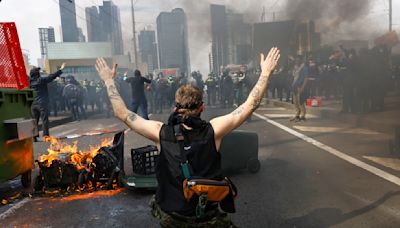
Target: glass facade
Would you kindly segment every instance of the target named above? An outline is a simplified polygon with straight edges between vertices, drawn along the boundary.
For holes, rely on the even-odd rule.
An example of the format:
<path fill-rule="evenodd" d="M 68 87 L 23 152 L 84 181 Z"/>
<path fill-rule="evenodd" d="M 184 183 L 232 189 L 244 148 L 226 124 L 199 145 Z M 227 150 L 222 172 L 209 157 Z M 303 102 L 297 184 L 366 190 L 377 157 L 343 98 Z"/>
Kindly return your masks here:
<path fill-rule="evenodd" d="M 67 66 L 63 71 L 64 74 L 77 74 L 92 73 L 96 73 L 96 70 L 94 66 Z"/>

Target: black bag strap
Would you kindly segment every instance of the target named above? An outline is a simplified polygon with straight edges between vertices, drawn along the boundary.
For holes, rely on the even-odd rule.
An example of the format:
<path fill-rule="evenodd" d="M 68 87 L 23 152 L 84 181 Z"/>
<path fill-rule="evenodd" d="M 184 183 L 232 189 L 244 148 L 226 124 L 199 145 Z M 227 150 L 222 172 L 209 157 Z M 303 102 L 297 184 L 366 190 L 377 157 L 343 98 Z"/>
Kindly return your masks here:
<path fill-rule="evenodd" d="M 181 129 L 181 124 L 177 124 L 173 126 L 174 130 L 174 134 L 176 139 L 178 143 L 181 156 L 181 167 L 184 177 L 189 180 L 191 177 L 191 168 L 187 158 L 187 155 L 184 149 L 184 144 L 185 138 L 183 133 Z"/>
<path fill-rule="evenodd" d="M 177 142 L 178 142 L 180 153 L 182 160 L 181 158 L 181 163 L 187 162 L 187 156 L 184 150 L 184 143 L 185 139 L 181 129 L 181 124 L 178 124 L 173 126 L 174 128 L 174 134 Z"/>

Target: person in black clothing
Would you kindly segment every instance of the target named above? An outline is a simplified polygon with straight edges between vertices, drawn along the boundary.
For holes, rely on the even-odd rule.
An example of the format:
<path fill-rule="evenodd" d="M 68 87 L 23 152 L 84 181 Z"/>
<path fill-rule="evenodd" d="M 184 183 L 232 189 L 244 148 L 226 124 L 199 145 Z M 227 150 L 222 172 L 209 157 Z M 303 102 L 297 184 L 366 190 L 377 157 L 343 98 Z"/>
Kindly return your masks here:
<path fill-rule="evenodd" d="M 43 136 L 49 136 L 49 118 L 48 120 L 49 111 L 48 107 L 49 99 L 48 84 L 50 83 L 62 74 L 62 71 L 67 64 L 63 63 L 58 71 L 46 77 L 41 77 L 40 72 L 40 68 L 36 67 L 30 70 L 30 86 L 37 94 L 32 104 L 31 109 L 32 114 L 37 126 L 40 118 L 42 122 Z M 38 135 L 34 139 L 36 142 Z"/>
<path fill-rule="evenodd" d="M 342 48 L 344 55 L 344 57 L 341 63 L 341 66 L 345 69 L 342 71 L 343 77 L 343 89 L 342 108 L 341 113 L 354 113 L 356 112 L 355 107 L 355 94 L 356 82 L 355 73 L 356 51 L 353 49 L 349 50 Z"/>
<path fill-rule="evenodd" d="M 221 80 L 221 89 L 223 96 L 223 97 L 221 105 L 224 108 L 229 107 L 227 108 L 231 108 L 233 106 L 234 84 L 231 76 L 230 76 L 228 71 L 224 71 Z"/>
<path fill-rule="evenodd" d="M 135 113 L 137 113 L 139 107 L 140 107 L 142 115 L 143 118 L 148 120 L 147 100 L 144 91 L 144 83 L 151 83 L 151 80 L 141 76 L 141 72 L 139 70 L 135 70 L 134 73 L 134 77 L 129 77 L 125 79 L 126 81 L 127 82 L 131 84 L 132 92 L 132 102 L 131 111 Z"/>
<path fill-rule="evenodd" d="M 184 158 L 180 149 L 186 150 L 187 163 L 193 168 L 190 176 L 199 176 L 218 180 L 221 175 L 221 158 L 219 153 L 223 137 L 241 125 L 259 106 L 266 89 L 270 75 L 275 68 L 280 57 L 278 48 L 272 48 L 265 59 L 262 53 L 260 63 L 262 71 L 258 80 L 245 102 L 230 113 L 214 118 L 208 122 L 204 121 L 199 117 L 205 108 L 202 99 L 203 95 L 200 89 L 192 85 L 181 86 L 177 91 L 175 97 L 175 108 L 167 124 L 157 121 L 144 119 L 127 109 L 116 87 L 114 79 L 117 71 L 116 63 L 111 71 L 106 62 L 103 58 L 97 59 L 96 68 L 100 76 L 104 80 L 113 109 L 116 117 L 122 121 L 134 131 L 154 142 L 160 152 L 159 159 L 156 169 L 156 175 L 159 186 L 156 195 L 155 200 L 151 201 L 152 214 L 161 220 L 161 227 L 233 227 L 226 214 L 221 212 L 215 202 L 207 202 L 205 206 L 205 217 L 198 219 L 196 211 L 198 198 L 194 197 L 189 202 L 185 198 L 183 192 L 183 182 L 185 178 L 181 168 L 181 162 Z M 175 127 L 179 127 L 184 137 L 184 147 L 177 140 Z"/>

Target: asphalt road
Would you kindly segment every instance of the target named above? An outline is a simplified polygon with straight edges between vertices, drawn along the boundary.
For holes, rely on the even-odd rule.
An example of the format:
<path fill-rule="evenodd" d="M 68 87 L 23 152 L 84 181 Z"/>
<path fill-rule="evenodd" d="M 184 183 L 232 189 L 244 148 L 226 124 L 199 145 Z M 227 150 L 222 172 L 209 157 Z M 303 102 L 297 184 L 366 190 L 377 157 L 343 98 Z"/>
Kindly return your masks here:
<path fill-rule="evenodd" d="M 259 139 L 259 158 L 261 162 L 261 170 L 253 175 L 245 169 L 231 176 L 240 191 L 236 202 L 237 212 L 231 216 L 235 224 L 240 227 L 400 227 L 400 160 L 388 153 L 387 142 L 392 136 L 353 127 L 337 121 L 320 119 L 310 116 L 307 122 L 293 123 L 288 120 L 292 111 L 280 108 L 265 106 L 260 108 L 250 122 L 246 122 L 240 129 L 257 132 Z M 26 198 L 9 205 L 0 207 L 0 227 L 158 227 L 158 221 L 152 218 L 148 205 L 152 192 L 139 192 L 125 189 L 110 192 L 102 191 L 91 194 L 76 195 L 67 197 L 42 197 Z M 125 127 L 114 118 L 106 119 L 100 116 L 95 116 L 89 120 L 62 125 L 51 129 L 51 135 L 62 136 L 87 132 L 97 129 L 117 130 Z M 140 147 L 151 143 L 130 131 L 125 138 L 125 172 L 131 174 L 130 148 Z M 0 194 L 5 194 L 21 190 L 17 180 L 0 185 Z M 79 139 L 79 147 L 86 147 L 90 144 L 94 144 L 103 136 L 85 136 Z M 229 110 L 209 108 L 203 116 L 207 119 L 228 112 Z M 35 143 L 35 157 L 46 151 L 48 143 Z M 166 121 L 168 115 L 155 115 L 150 118 Z M 241 151 L 232 151 L 232 153 L 241 153 Z"/>

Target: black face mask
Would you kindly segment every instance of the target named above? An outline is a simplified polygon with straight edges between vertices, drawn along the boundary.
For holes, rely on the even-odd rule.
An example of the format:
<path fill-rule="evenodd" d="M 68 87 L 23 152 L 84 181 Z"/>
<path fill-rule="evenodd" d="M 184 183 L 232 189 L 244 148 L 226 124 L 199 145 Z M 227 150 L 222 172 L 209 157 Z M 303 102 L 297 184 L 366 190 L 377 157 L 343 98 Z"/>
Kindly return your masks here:
<path fill-rule="evenodd" d="M 168 120 L 168 125 L 173 126 L 177 125 L 178 124 L 184 124 L 189 127 L 192 128 L 200 128 L 206 125 L 206 121 L 203 120 L 199 117 L 194 117 L 188 116 L 190 117 L 183 116 L 183 115 L 176 112 L 173 112 L 170 116 Z"/>
<path fill-rule="evenodd" d="M 40 73 L 38 72 L 31 74 L 31 78 L 36 79 L 38 79 L 40 77 Z"/>

